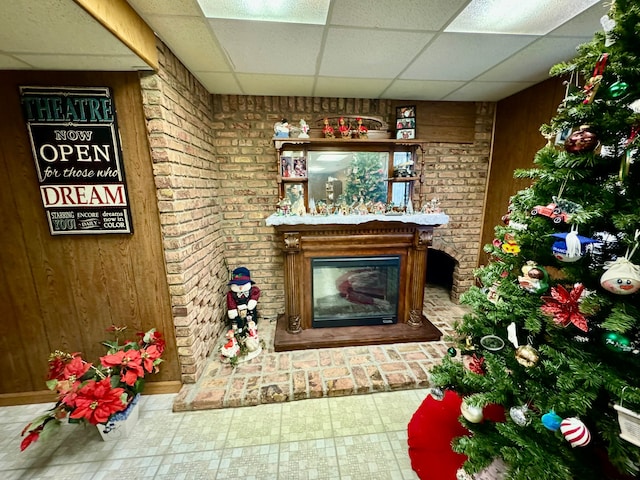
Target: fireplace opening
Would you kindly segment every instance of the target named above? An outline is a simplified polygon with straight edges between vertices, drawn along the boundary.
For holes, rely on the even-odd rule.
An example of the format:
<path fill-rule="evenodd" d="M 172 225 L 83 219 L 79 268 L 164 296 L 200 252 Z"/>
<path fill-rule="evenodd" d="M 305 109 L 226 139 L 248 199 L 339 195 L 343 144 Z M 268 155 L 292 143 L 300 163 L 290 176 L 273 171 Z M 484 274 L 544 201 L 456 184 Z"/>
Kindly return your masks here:
<path fill-rule="evenodd" d="M 378 325 L 395 324 L 398 320 L 398 305 L 400 282 L 400 256 L 369 256 L 365 257 L 345 257 L 311 258 L 312 278 L 312 328 L 345 326 Z"/>
<path fill-rule="evenodd" d="M 451 291 L 453 284 L 454 272 L 456 265 L 456 260 L 445 252 L 431 248 L 429 248 L 427 252 L 427 262 L 426 283 L 443 287 L 450 291 Z"/>

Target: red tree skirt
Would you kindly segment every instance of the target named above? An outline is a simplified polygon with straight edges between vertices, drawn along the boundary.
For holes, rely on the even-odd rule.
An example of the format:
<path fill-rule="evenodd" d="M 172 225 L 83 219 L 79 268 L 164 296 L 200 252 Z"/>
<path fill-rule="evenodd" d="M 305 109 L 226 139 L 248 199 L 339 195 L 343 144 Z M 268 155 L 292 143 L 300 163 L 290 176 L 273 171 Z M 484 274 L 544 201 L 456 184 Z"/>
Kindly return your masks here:
<path fill-rule="evenodd" d="M 452 439 L 469 434 L 468 430 L 458 422 L 462 400 L 454 391 L 446 391 L 444 399 L 439 401 L 428 395 L 411 419 L 408 425 L 408 436 L 409 454 L 412 467 L 421 480 L 456 480 L 456 473 L 466 460 L 466 456 L 453 452 L 451 445 Z M 489 405 L 483 409 L 484 418 L 493 421 L 504 421 L 504 411 L 502 407 L 497 405 Z"/>

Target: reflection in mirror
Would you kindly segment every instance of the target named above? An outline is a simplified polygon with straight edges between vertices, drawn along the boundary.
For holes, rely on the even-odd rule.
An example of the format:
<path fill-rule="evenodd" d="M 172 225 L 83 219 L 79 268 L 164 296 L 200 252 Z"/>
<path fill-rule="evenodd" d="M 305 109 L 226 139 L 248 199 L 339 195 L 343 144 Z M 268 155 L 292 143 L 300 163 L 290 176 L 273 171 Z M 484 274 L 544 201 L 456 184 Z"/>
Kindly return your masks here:
<path fill-rule="evenodd" d="M 309 201 L 317 202 L 322 201 L 328 204 L 339 204 L 344 203 L 351 205 L 360 201 L 366 202 L 387 202 L 387 181 L 389 152 L 355 152 L 333 151 L 309 151 L 308 156 L 308 177 Z"/>

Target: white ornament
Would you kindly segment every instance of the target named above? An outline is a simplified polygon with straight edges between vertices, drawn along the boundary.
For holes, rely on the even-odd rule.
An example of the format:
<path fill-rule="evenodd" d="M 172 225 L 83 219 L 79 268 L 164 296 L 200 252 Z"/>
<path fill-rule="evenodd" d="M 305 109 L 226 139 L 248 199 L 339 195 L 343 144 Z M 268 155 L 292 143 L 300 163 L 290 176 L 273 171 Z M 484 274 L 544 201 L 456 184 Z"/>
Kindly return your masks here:
<path fill-rule="evenodd" d="M 626 257 L 619 257 L 613 262 L 606 262 L 605 265 L 606 270 L 601 277 L 600 282 L 602 287 L 609 292 L 619 295 L 629 295 L 634 293 L 640 289 L 640 267 L 631 263 Z"/>
<path fill-rule="evenodd" d="M 481 407 L 469 405 L 464 400 L 461 405 L 461 412 L 464 418 L 473 423 L 480 423 L 483 419 L 483 412 Z"/>
<path fill-rule="evenodd" d="M 590 442 L 591 436 L 589 431 L 582 421 L 574 417 L 564 419 L 561 423 L 560 429 L 567 441 L 569 441 L 572 447 L 585 446 Z"/>

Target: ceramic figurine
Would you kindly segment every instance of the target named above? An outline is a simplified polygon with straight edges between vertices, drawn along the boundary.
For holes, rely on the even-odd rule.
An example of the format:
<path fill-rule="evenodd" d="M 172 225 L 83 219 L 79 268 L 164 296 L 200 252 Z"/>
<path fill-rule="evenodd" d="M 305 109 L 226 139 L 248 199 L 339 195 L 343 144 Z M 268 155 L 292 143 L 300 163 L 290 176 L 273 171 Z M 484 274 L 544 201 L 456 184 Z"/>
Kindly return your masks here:
<path fill-rule="evenodd" d="M 301 132 L 298 138 L 309 138 L 309 134 L 308 133 L 309 129 L 308 125 L 304 119 L 301 119 L 299 123 L 299 127 Z"/>
<path fill-rule="evenodd" d="M 287 120 L 283 118 L 283 119 L 278 122 L 277 121 L 274 125 L 275 138 L 288 138 L 289 136 L 289 125 Z"/>
<path fill-rule="evenodd" d="M 328 118 L 324 118 L 324 125 L 322 131 L 325 138 L 335 138 L 334 128 L 329 124 L 329 122 Z"/>

